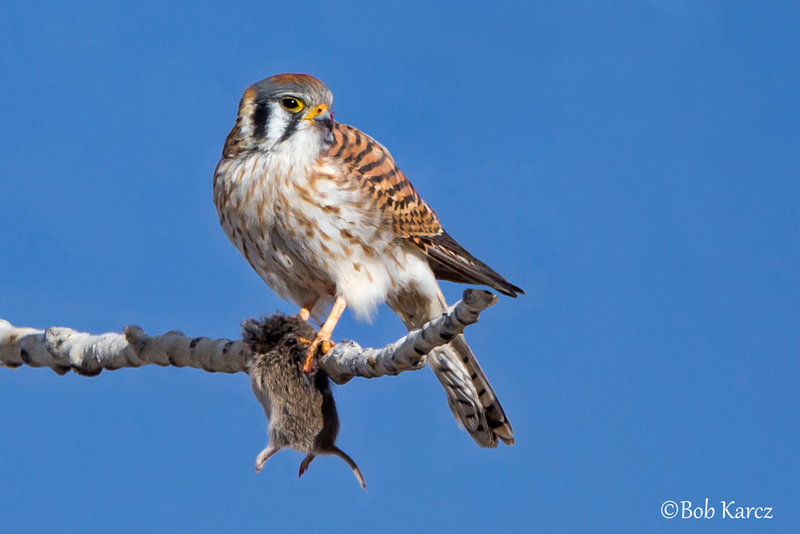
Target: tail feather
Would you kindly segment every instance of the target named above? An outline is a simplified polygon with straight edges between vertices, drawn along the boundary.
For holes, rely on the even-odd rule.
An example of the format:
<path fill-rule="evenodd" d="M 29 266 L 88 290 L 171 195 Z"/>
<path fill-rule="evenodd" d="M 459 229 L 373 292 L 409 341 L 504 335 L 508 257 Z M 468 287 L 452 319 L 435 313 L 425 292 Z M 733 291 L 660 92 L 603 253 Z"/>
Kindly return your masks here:
<path fill-rule="evenodd" d="M 513 445 L 514 439 L 513 430 L 487 378 L 469 347 L 463 335 L 458 335 L 448 344 L 435 349 L 427 355 L 428 363 L 445 390 L 450 408 L 458 422 L 481 447 L 497 447 L 498 440 L 508 445 Z M 415 290 L 397 292 L 386 301 L 392 309 L 401 319 L 409 330 L 420 328 L 426 322 L 442 313 L 447 305 L 441 291 L 433 299 Z"/>
<path fill-rule="evenodd" d="M 450 345 L 461 358 L 470 375 L 473 385 L 477 391 L 478 397 L 486 413 L 487 422 L 497 437 L 507 445 L 514 445 L 514 439 L 513 430 L 495 393 L 486 376 L 468 345 L 463 335 L 459 335 Z"/>
<path fill-rule="evenodd" d="M 497 447 L 498 440 L 513 446 L 514 440 L 513 430 L 496 395 L 484 373 L 462 335 L 458 335 L 450 344 L 435 350 L 428 356 L 430 365 L 446 392 L 449 406 L 457 420 L 481 447 Z"/>

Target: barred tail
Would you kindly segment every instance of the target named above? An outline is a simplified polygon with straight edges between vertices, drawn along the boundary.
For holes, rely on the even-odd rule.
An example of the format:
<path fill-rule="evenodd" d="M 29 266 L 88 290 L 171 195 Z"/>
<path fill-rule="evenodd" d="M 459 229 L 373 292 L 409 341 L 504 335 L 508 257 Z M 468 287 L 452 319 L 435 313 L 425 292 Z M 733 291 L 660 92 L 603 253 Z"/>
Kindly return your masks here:
<path fill-rule="evenodd" d="M 462 335 L 459 335 L 449 344 L 433 351 L 428 356 L 428 362 L 445 390 L 449 406 L 458 421 L 478 444 L 483 447 L 496 447 L 498 440 L 513 446 L 514 440 L 513 430 L 488 380 Z"/>
<path fill-rule="evenodd" d="M 458 422 L 481 447 L 497 447 L 498 440 L 513 446 L 514 437 L 512 428 L 487 378 L 469 347 L 463 335 L 458 335 L 448 344 L 435 349 L 427 355 L 427 361 L 445 390 L 450 408 Z M 417 288 L 410 288 L 391 295 L 386 302 L 401 319 L 409 330 L 420 328 L 426 322 L 442 313 L 446 306 L 445 298 L 440 291 L 434 296 L 422 294 Z"/>

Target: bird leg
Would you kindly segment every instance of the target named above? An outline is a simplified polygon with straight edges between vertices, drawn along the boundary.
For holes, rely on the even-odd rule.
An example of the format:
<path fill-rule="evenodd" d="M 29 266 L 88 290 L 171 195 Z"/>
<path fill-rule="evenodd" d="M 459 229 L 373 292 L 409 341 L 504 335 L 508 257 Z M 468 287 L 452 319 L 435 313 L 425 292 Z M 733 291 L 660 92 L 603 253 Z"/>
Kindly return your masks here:
<path fill-rule="evenodd" d="M 308 321 L 311 315 L 311 311 L 316 304 L 316 300 L 312 301 L 314 302 L 306 303 L 300 308 L 299 317 L 304 321 Z"/>
<path fill-rule="evenodd" d="M 315 370 L 315 362 L 317 350 L 321 348 L 324 355 L 330 350 L 333 344 L 330 339 L 333 331 L 338 321 L 346 308 L 346 302 L 343 296 L 339 295 L 336 298 L 331 311 L 324 324 L 323 324 L 314 340 L 308 348 L 307 357 L 303 369 L 305 373 L 312 374 Z"/>
<path fill-rule="evenodd" d="M 311 302 L 304 304 L 299 311 L 298 316 L 302 321 L 307 322 L 311 315 L 311 311 L 315 306 L 317 301 L 315 300 Z M 312 343 L 312 340 L 309 340 L 303 337 L 297 337 L 302 343 L 307 344 Z"/>

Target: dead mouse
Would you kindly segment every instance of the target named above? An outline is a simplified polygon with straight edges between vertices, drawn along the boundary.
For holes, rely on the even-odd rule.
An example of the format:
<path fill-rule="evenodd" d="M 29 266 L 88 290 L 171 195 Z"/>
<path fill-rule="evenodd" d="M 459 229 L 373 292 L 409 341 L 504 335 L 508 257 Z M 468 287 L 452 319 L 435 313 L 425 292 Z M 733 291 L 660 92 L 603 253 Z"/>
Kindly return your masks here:
<path fill-rule="evenodd" d="M 312 327 L 300 318 L 277 314 L 260 320 L 251 319 L 244 322 L 242 338 L 255 355 L 248 368 L 252 390 L 263 407 L 269 421 L 268 430 L 269 444 L 258 456 L 255 465 L 256 472 L 260 472 L 264 464 L 273 454 L 286 447 L 307 453 L 300 466 L 298 476 L 302 476 L 317 455 L 336 455 L 350 466 L 362 488 L 366 489 L 366 482 L 356 462 L 334 444 L 339 430 L 339 421 L 328 377 L 321 371 L 309 377 L 303 371 L 307 348 L 317 333 Z"/>

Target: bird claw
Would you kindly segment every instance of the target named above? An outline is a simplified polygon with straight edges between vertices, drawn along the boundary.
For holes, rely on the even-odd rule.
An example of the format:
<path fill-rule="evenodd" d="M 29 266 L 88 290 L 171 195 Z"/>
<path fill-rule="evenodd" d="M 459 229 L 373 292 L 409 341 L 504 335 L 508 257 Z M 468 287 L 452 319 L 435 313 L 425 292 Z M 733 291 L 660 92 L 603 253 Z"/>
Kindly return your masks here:
<path fill-rule="evenodd" d="M 318 334 L 317 336 L 308 348 L 307 355 L 303 368 L 304 373 L 311 375 L 315 374 L 318 369 L 317 364 L 317 356 L 321 351 L 321 355 L 327 354 L 333 347 L 335 343 L 323 335 Z"/>
<path fill-rule="evenodd" d="M 307 356 L 307 357 L 303 367 L 303 372 L 306 378 L 310 377 L 316 374 L 318 368 L 316 362 L 316 358 L 312 355 Z"/>

